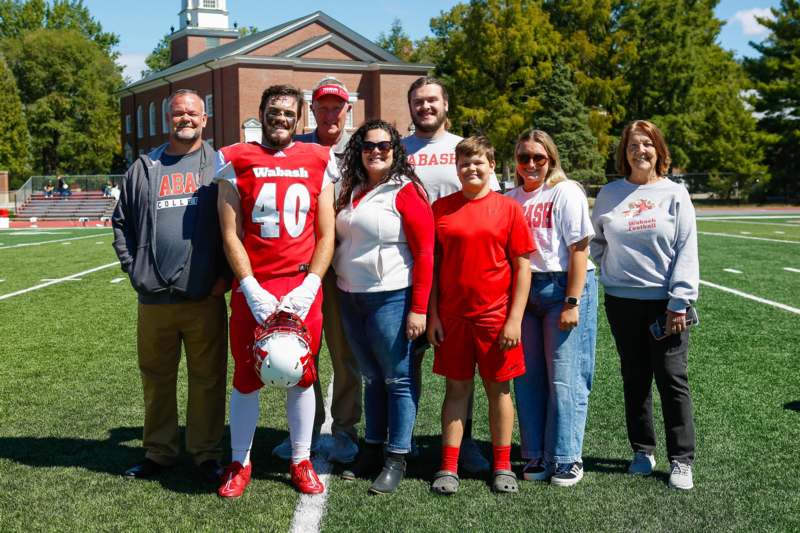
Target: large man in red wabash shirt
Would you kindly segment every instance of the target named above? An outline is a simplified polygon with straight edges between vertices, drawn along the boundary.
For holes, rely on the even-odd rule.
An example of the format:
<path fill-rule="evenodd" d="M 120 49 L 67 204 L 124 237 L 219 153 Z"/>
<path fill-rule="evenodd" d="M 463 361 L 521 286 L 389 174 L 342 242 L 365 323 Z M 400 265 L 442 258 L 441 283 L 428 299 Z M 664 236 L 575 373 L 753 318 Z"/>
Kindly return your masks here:
<path fill-rule="evenodd" d="M 330 263 L 334 247 L 333 181 L 339 178 L 336 162 L 329 148 L 291 141 L 302 110 L 303 95 L 296 87 L 275 84 L 264 91 L 259 109 L 263 133 L 262 143 L 241 143 L 220 149 L 217 174 L 220 185 L 218 205 L 224 248 L 236 280 L 231 301 L 230 339 L 235 365 L 230 410 L 232 461 L 225 473 L 218 494 L 232 499 L 241 496 L 250 480 L 250 451 L 259 413 L 258 393 L 262 384 L 254 368 L 251 348 L 255 328 L 278 308 L 291 310 L 303 318 L 312 338 L 312 353 L 316 356 L 319 349 L 322 323 L 320 281 Z M 315 409 L 314 389 L 302 381 L 287 390 L 287 413 L 292 449 L 291 479 L 296 488 L 305 493 L 321 493 L 324 489 L 309 460 Z"/>

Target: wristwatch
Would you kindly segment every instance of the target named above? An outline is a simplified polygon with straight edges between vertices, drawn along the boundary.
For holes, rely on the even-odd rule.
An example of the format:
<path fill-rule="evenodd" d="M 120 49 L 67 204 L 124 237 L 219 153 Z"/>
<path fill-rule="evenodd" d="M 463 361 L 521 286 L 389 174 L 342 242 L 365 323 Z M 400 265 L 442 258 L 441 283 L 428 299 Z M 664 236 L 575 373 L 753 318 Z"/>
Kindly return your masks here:
<path fill-rule="evenodd" d="M 580 301 L 580 299 L 575 297 L 570 296 L 566 296 L 568 297 L 565 297 L 564 302 L 570 305 L 577 306 L 579 305 Z"/>

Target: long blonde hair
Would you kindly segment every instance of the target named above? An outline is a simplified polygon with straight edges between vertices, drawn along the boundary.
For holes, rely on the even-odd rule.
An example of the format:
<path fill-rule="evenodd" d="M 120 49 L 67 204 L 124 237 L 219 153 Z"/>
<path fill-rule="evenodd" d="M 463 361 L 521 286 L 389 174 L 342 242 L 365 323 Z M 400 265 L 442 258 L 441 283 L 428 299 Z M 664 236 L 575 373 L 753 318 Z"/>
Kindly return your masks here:
<path fill-rule="evenodd" d="M 544 147 L 549 159 L 549 166 L 545 182 L 549 187 L 568 179 L 562 168 L 557 147 L 552 138 L 544 131 L 532 128 L 519 135 L 515 148 L 515 155 L 521 144 L 530 141 L 538 143 Z M 517 185 L 522 185 L 524 180 L 516 172 L 516 179 Z"/>

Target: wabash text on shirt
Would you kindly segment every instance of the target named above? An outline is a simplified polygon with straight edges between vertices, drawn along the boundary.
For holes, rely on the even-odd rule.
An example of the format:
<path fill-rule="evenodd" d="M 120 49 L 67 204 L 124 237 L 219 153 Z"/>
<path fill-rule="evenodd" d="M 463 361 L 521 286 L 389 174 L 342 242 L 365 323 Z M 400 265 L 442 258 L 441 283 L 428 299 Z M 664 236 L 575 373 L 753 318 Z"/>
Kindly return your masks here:
<path fill-rule="evenodd" d="M 553 201 L 527 205 L 523 207 L 526 220 L 529 222 L 529 227 L 534 228 L 552 228 L 552 217 Z"/>
<path fill-rule="evenodd" d="M 159 190 L 157 205 L 157 209 L 192 206 L 197 205 L 197 198 L 194 194 L 199 186 L 197 177 L 194 172 L 173 172 L 162 175 Z"/>
<path fill-rule="evenodd" d="M 454 152 L 450 153 L 434 153 L 428 154 L 424 153 L 408 154 L 408 162 L 416 167 L 444 165 L 456 165 L 456 156 Z"/>

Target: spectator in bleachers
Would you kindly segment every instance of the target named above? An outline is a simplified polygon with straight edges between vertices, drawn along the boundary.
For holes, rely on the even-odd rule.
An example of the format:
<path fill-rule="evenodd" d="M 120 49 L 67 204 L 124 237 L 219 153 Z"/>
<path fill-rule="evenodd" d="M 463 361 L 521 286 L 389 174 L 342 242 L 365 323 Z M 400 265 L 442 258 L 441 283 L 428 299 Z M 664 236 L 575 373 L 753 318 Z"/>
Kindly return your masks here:
<path fill-rule="evenodd" d="M 70 187 L 63 175 L 58 177 L 57 191 L 59 195 L 60 195 L 62 199 L 67 199 L 71 194 Z"/>
<path fill-rule="evenodd" d="M 103 192 L 103 197 L 107 198 L 112 196 L 111 193 L 112 187 L 113 189 L 113 184 L 111 180 L 108 180 L 106 184 L 104 185 L 102 190 Z"/>
<path fill-rule="evenodd" d="M 54 187 L 51 181 L 49 181 L 44 185 L 43 190 L 44 196 L 47 198 L 51 198 L 53 195 Z"/>

